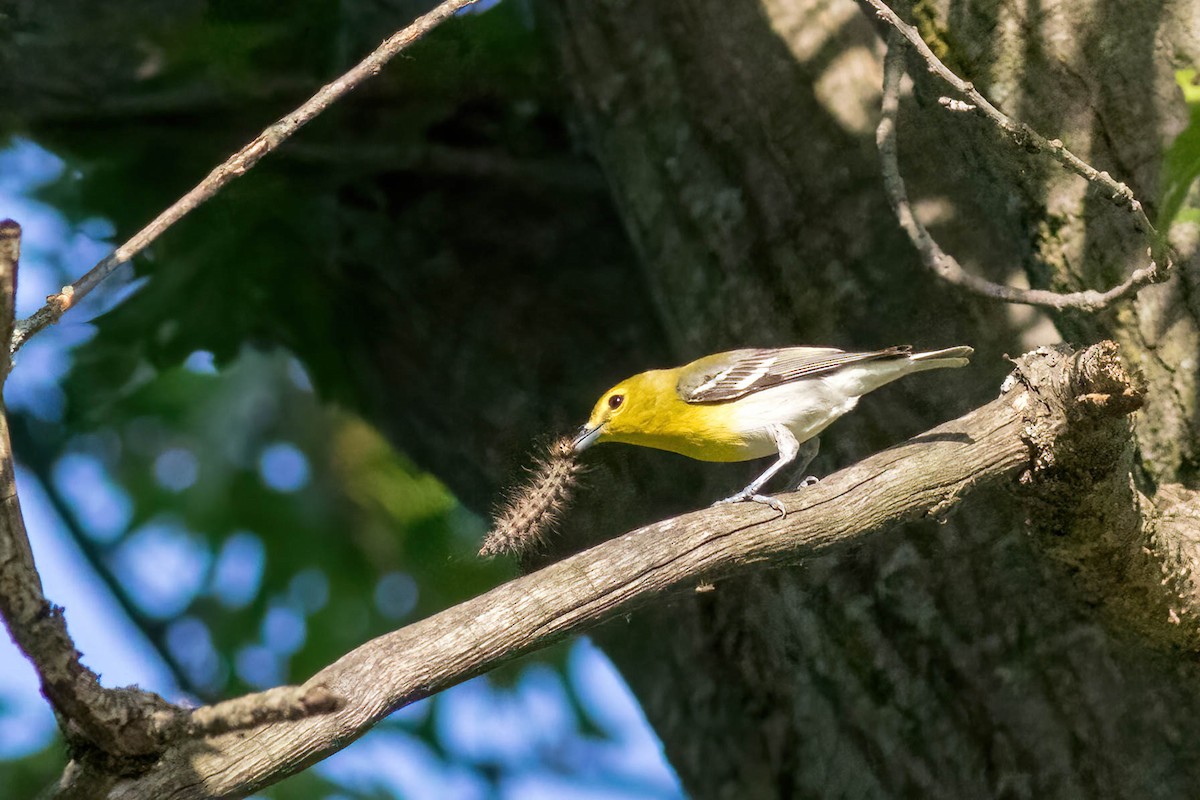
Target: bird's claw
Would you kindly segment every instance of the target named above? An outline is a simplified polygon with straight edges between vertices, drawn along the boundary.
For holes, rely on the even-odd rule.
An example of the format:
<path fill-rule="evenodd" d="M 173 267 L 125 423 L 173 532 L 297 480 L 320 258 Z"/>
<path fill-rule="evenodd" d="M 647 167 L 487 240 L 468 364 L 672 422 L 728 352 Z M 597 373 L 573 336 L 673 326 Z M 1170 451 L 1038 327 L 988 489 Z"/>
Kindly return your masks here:
<path fill-rule="evenodd" d="M 781 517 L 786 516 L 787 511 L 783 503 L 776 498 L 772 496 L 751 493 L 743 491 L 724 499 L 719 500 L 713 504 L 714 506 L 744 502 L 754 502 L 766 505 L 779 512 Z"/>
<path fill-rule="evenodd" d="M 820 483 L 820 478 L 809 475 L 797 484 L 797 489 L 810 487 Z"/>
<path fill-rule="evenodd" d="M 751 501 L 767 505 L 779 512 L 781 517 L 786 516 L 787 512 L 786 508 L 782 502 L 775 497 L 759 494 L 755 494 L 749 497 Z"/>

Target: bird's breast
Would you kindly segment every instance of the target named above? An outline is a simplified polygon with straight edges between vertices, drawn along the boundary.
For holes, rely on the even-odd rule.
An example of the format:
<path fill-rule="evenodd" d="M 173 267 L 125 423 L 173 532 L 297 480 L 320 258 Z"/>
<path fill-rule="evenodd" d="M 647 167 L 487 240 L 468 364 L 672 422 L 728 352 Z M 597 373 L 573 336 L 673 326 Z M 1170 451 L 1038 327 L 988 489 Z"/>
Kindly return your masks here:
<path fill-rule="evenodd" d="M 750 460 L 777 452 L 773 441 L 757 436 L 754 431 L 743 430 L 733 404 L 692 405 L 680 402 L 667 409 L 660 408 L 653 418 L 642 421 L 635 425 L 615 426 L 608 438 L 615 441 L 674 452 L 698 460 L 717 462 L 732 462 Z"/>

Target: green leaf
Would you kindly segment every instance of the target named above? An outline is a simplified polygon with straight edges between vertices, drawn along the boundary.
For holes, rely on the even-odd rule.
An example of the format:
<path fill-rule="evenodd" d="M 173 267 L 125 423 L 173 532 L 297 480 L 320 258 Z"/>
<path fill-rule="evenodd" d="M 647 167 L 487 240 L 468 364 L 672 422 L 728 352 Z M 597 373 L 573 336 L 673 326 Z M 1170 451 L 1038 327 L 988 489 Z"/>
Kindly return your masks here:
<path fill-rule="evenodd" d="M 1182 208 L 1193 183 L 1200 174 L 1200 85 L 1197 81 L 1197 69 L 1184 69 L 1176 72 L 1176 80 L 1182 91 L 1190 113 L 1189 123 L 1165 152 L 1161 180 L 1162 192 L 1159 204 L 1159 228 L 1164 231 L 1181 219 Z"/>

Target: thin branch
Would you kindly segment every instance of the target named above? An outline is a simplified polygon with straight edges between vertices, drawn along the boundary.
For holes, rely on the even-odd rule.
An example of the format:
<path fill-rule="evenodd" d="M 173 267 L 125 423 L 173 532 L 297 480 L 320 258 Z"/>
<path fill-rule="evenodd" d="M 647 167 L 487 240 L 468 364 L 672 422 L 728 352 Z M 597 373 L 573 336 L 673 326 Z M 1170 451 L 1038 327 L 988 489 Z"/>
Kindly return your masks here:
<path fill-rule="evenodd" d="M 1060 452 L 1074 451 L 1079 431 L 1104 434 L 1107 425 L 1128 444 L 1128 413 L 1140 403 L 1121 368 L 1115 345 L 1106 342 L 1074 355 L 1040 351 L 1019 361 L 1018 378 L 1007 381 L 999 399 L 787 497 L 792 512 L 784 518 L 760 506 L 716 507 L 660 522 L 609 541 L 428 618 L 364 644 L 314 676 L 305 687 L 320 687 L 347 701 L 338 711 L 204 738 L 181 740 L 144 772 L 89 796 L 124 800 L 146 797 L 196 798 L 245 796 L 300 770 L 346 746 L 393 711 L 515 658 L 670 594 L 770 566 L 780 566 L 852 546 L 905 520 L 948 514 L 962 497 L 981 485 L 1037 485 L 1042 471 L 1062 462 Z M 1112 402 L 1078 402 L 1081 396 L 1117 398 Z M 1028 372 L 1037 379 L 1024 378 L 1027 358 L 1041 366 Z M 1106 463 L 1090 462 L 1092 471 L 1104 470 Z"/>
<path fill-rule="evenodd" d="M 973 108 L 960 107 L 952 110 L 976 111 L 991 121 L 1011 137 L 1018 147 L 1048 153 L 1069 171 L 1102 188 L 1109 200 L 1119 207 L 1127 209 L 1133 216 L 1137 229 L 1148 236 L 1152 250 L 1152 260 L 1166 265 L 1170 264 L 1169 251 L 1165 243 L 1145 214 L 1143 207 L 1126 184 L 1116 181 L 1106 172 L 1097 170 L 1072 153 L 1059 139 L 1048 140 L 1025 123 L 1007 116 L 987 100 L 971 83 L 960 78 L 935 55 L 914 27 L 907 24 L 888 6 L 881 0 L 861 0 L 872 7 L 880 18 L 888 22 L 921 56 L 932 73 L 937 75 L 959 92 L 968 98 Z"/>
<path fill-rule="evenodd" d="M 169 708 L 168 704 L 156 695 L 128 690 L 104 690 L 95 674 L 82 665 L 60 609 L 47 602 L 33 556 L 16 491 L 14 466 L 7 415 L 0 402 L 0 614 L 13 641 L 33 665 L 39 677 L 43 694 L 61 715 L 68 737 L 106 744 L 114 753 L 131 754 L 146 752 L 147 740 L 136 727 L 122 730 L 129 721 L 151 709 Z M 15 221 L 0 221 L 0 331 L 11 331 L 21 232 Z"/>
<path fill-rule="evenodd" d="M 197 740 L 205 737 L 237 731 L 260 725 L 296 720 L 337 711 L 346 702 L 321 684 L 313 685 L 276 687 L 265 691 L 191 709 L 165 703 L 157 708 L 149 709 L 135 722 L 138 728 L 145 731 L 144 735 L 158 745 L 139 755 L 142 762 L 145 756 L 155 756 L 183 738 Z M 86 791 L 72 789 L 72 796 L 93 796 Z M 123 690 L 127 694 L 143 694 L 136 690 Z M 74 772 L 69 765 L 63 777 Z"/>
<path fill-rule="evenodd" d="M 183 666 L 172 652 L 166 641 L 166 625 L 142 611 L 137 605 L 129 591 L 104 560 L 102 549 L 93 538 L 84 531 L 82 523 L 71 506 L 55 484 L 52 473 L 52 457 L 32 433 L 20 415 L 10 418 L 10 431 L 14 452 L 20 453 L 23 466 L 38 480 L 51 507 L 61 520 L 91 569 L 99 578 L 125 614 L 149 641 L 166 665 L 176 683 L 186 691 L 206 702 L 214 699 L 209 692 L 192 682 Z"/>
<path fill-rule="evenodd" d="M 0 220 L 0 337 L 0 341 L 9 341 L 12 336 L 15 317 L 15 307 L 17 272 L 20 254 L 22 229 L 18 223 L 10 219 Z M 0 353 L 0 387 L 2 387 L 11 368 L 12 358 Z"/>
<path fill-rule="evenodd" d="M 1135 295 L 1143 286 L 1167 280 L 1173 265 L 1169 247 L 1147 218 L 1143 208 L 1128 186 L 1091 167 L 1065 148 L 1059 139 L 1047 140 L 1027 125 L 1001 113 L 968 82 L 959 78 L 936 57 L 913 27 L 906 24 L 887 6 L 879 0 L 863 0 L 892 26 L 884 68 L 882 113 L 876 136 L 887 194 L 902 227 L 913 242 L 926 266 L 947 282 L 992 299 L 1059 309 L 1079 309 L 1091 312 L 1105 308 L 1115 301 Z M 1095 185 L 1116 205 L 1129 211 L 1136 227 L 1149 241 L 1149 264 L 1137 269 L 1121 284 L 1104 292 L 1091 290 L 1062 294 L 1045 290 L 1023 289 L 997 284 L 969 273 L 952 257 L 945 253 L 912 212 L 897 161 L 896 128 L 901 78 L 904 73 L 904 40 L 913 46 L 923 58 L 931 71 L 967 97 L 970 103 L 943 97 L 938 101 L 951 111 L 978 113 L 994 123 L 1024 149 L 1048 153 L 1069 170 Z"/>
<path fill-rule="evenodd" d="M 11 339 L 10 352 L 15 354 L 27 340 L 45 327 L 58 321 L 64 313 L 86 296 L 109 275 L 144 249 L 183 217 L 217 194 L 222 188 L 254 167 L 260 159 L 277 148 L 300 128 L 366 80 L 378 74 L 388 61 L 445 20 L 478 0 L 446 0 L 389 38 L 359 63 L 336 80 L 324 86 L 305 103 L 264 130 L 254 139 L 217 167 L 202 181 L 131 238 L 73 283 L 47 298 L 47 303 L 30 317 L 17 323 Z"/>
<path fill-rule="evenodd" d="M 76 745 L 89 745 L 116 757 L 142 757 L 159 753 L 180 736 L 202 736 L 271 721 L 288 720 L 336 710 L 342 701 L 322 686 L 284 687 L 256 696 L 254 703 L 241 699 L 189 711 L 169 703 L 156 694 L 133 688 L 107 689 L 101 686 L 97 675 L 82 664 L 60 609 L 47 601 L 35 563 L 17 494 L 8 415 L 0 402 L 0 615 L 13 641 L 34 666 L 41 683 L 42 693 L 56 710 L 65 735 Z M 12 220 L 0 221 L 0 331 L 11 331 L 21 236 L 20 226 Z M 8 373 L 0 370 L 0 384 Z"/>

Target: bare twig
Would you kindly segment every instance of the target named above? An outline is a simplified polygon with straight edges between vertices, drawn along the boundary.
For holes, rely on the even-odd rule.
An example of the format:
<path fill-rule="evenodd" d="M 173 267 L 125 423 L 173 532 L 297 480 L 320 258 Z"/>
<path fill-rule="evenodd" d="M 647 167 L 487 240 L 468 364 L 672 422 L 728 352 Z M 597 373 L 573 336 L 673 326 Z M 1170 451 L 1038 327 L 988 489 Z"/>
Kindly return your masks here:
<path fill-rule="evenodd" d="M 12 334 L 15 316 L 15 305 L 17 270 L 19 261 L 22 231 L 18 223 L 10 219 L 0 220 L 0 337 L 0 341 L 10 341 Z M 1 388 L 11 367 L 12 359 L 6 354 L 0 354 L 0 386 Z"/>
<path fill-rule="evenodd" d="M 14 642 L 35 667 L 41 682 L 42 691 L 68 725 L 67 734 L 112 748 L 111 752 L 129 754 L 147 752 L 145 729 L 126 725 L 149 710 L 171 707 L 156 695 L 128 690 L 105 690 L 100 686 L 96 675 L 82 665 L 60 610 L 46 600 L 36 567 L 16 492 L 14 466 L 6 412 L 0 402 L 0 614 Z M 0 331 L 11 331 L 21 230 L 14 221 L 0 221 Z"/>
<path fill-rule="evenodd" d="M 34 435 L 26 421 L 18 416 L 9 418 L 10 434 L 14 451 L 20 453 L 22 464 L 40 484 L 50 506 L 60 519 L 92 570 L 99 578 L 125 614 L 148 640 L 167 667 L 178 686 L 206 702 L 213 700 L 212 691 L 195 684 L 166 642 L 166 624 L 142 611 L 137 605 L 127 587 L 117 577 L 105 559 L 105 549 L 84 531 L 83 523 L 52 479 L 52 469 L 56 454 L 47 451 L 44 441 Z"/>
<path fill-rule="evenodd" d="M 660 522 L 609 541 L 363 645 L 315 675 L 305 686 L 322 687 L 346 701 L 338 711 L 198 739 L 182 739 L 142 774 L 119 780 L 103 797 L 118 800 L 147 797 L 195 798 L 244 796 L 304 768 L 344 747 L 394 710 L 481 673 L 501 663 L 675 592 L 755 569 L 787 564 L 858 544 L 904 520 L 946 513 L 980 484 L 1037 485 L 1042 471 L 1063 463 L 1059 450 L 1075 452 L 1077 432 L 1107 426 L 1137 403 L 1077 403 L 1079 395 L 1125 395 L 1116 348 L 1109 343 L 1072 355 L 1050 350 L 1027 357 L 1045 366 L 1009 380 L 998 400 L 828 477 L 821 483 L 786 498 L 791 512 L 785 519 L 762 507 L 715 507 Z M 1112 380 L 1087 365 L 1098 361 L 1118 372 Z M 1128 443 L 1128 422 L 1113 428 Z M 1107 464 L 1092 460 L 1088 469 L 1102 472 Z"/>
<path fill-rule="evenodd" d="M 435 8 L 389 38 L 359 63 L 336 80 L 324 86 L 305 103 L 264 130 L 254 139 L 216 168 L 200 183 L 164 211 L 149 224 L 73 283 L 47 298 L 47 303 L 30 317 L 17 323 L 11 337 L 10 352 L 15 353 L 32 336 L 45 327 L 58 321 L 65 312 L 80 301 L 117 268 L 130 260 L 186 215 L 214 196 L 226 185 L 247 172 L 264 156 L 274 150 L 299 129 L 364 81 L 378 74 L 386 63 L 428 32 L 463 8 L 474 4 L 478 0 L 445 0 Z"/>
<path fill-rule="evenodd" d="M 1099 171 L 1080 159 L 1057 139 L 1049 140 L 1027 125 L 1006 115 L 989 102 L 971 83 L 960 78 L 935 55 L 914 27 L 906 23 L 888 6 L 881 0 L 861 0 L 873 8 L 878 16 L 888 22 L 921 56 L 928 66 L 929 70 L 968 98 L 976 111 L 997 125 L 1020 147 L 1049 153 L 1053 158 L 1070 171 L 1103 189 L 1106 197 L 1115 204 L 1128 210 L 1133 215 L 1136 228 L 1148 236 L 1152 250 L 1152 260 L 1165 265 L 1170 263 L 1168 247 L 1147 217 L 1141 204 L 1126 184 L 1114 180 L 1107 172 Z"/>
<path fill-rule="evenodd" d="M 917 248 L 925 264 L 946 281 L 991 299 L 1060 309 L 1101 310 L 1116 301 L 1133 295 L 1146 285 L 1166 281 L 1173 265 L 1169 247 L 1147 218 L 1143 208 L 1127 185 L 1088 165 L 1064 147 L 1060 139 L 1047 140 L 1027 125 L 1000 112 L 968 82 L 958 77 L 937 58 L 912 26 L 906 25 L 882 0 L 862 0 L 892 26 L 885 63 L 882 114 L 876 137 L 880 153 L 885 187 L 901 225 Z M 1062 294 L 1045 290 L 1015 288 L 991 282 L 967 272 L 956 260 L 944 252 L 912 212 L 897 162 L 896 125 L 905 41 L 912 45 L 926 62 L 930 70 L 968 98 L 969 102 L 943 97 L 938 101 L 951 111 L 978 113 L 993 122 L 1021 147 L 1048 153 L 1067 169 L 1101 188 L 1103 194 L 1133 216 L 1135 226 L 1149 240 L 1149 264 L 1135 270 L 1125 282 L 1105 292 L 1091 290 Z"/>
<path fill-rule="evenodd" d="M 83 664 L 66 627 L 61 609 L 47 602 L 35 564 L 16 489 L 8 416 L 0 401 L 0 615 L 13 641 L 32 663 L 40 679 L 43 694 L 59 714 L 65 734 L 77 744 L 89 744 L 111 755 L 136 757 L 159 753 L 179 736 L 207 735 L 277 720 L 291 719 L 337 710 L 341 701 L 323 686 L 285 687 L 247 698 L 188 711 L 171 704 L 155 694 L 136 689 L 106 689 L 99 684 L 98 677 Z M 20 226 L 11 220 L 0 221 L 0 331 L 11 330 L 21 232 Z M 8 371 L 0 371 L 0 385 Z"/>

